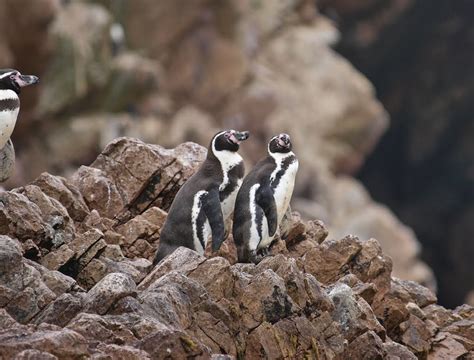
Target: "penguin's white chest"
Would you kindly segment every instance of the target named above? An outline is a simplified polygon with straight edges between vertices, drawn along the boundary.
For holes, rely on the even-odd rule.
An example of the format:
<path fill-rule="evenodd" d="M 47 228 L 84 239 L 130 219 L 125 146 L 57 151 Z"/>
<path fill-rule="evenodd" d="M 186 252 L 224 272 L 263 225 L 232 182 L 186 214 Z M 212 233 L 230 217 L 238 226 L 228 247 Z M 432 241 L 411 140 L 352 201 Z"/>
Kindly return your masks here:
<path fill-rule="evenodd" d="M 205 246 L 211 234 L 211 230 L 209 222 L 206 217 L 203 222 L 199 222 L 199 216 L 203 210 L 202 209 L 202 198 L 206 196 L 208 192 L 203 190 L 196 193 L 194 197 L 193 202 L 191 217 L 192 224 L 193 242 L 194 248 L 199 254 L 204 254 Z M 204 248 L 201 242 L 200 237 L 204 242 Z"/>
<path fill-rule="evenodd" d="M 298 168 L 298 162 L 295 158 L 295 161 L 290 164 L 287 169 L 282 176 L 279 182 L 274 189 L 274 195 L 275 203 L 277 208 L 278 220 L 278 225 L 280 224 L 283 217 L 285 213 L 288 208 L 292 195 L 294 188 L 295 179 Z"/>
<path fill-rule="evenodd" d="M 232 169 L 240 164 L 243 160 L 241 156 L 237 152 L 223 151 L 214 152 L 214 153 L 220 162 L 223 176 L 222 177 L 222 181 L 219 187 L 219 191 L 221 192 L 225 190 L 227 186 L 231 185 L 231 178 L 229 177 L 229 173 Z M 242 183 L 242 179 L 237 179 L 236 186 L 232 191 L 221 203 L 222 212 L 223 212 L 224 221 L 231 215 L 234 209 L 235 202 L 238 191 Z"/>
<path fill-rule="evenodd" d="M 14 129 L 19 111 L 19 107 L 15 109 L 8 109 L 0 110 L 0 150 L 4 147 L 8 140 L 11 136 Z M 10 90 L 2 90 L 0 93 L 0 100 L 13 99 L 18 99 L 17 95 L 14 91 Z"/>
<path fill-rule="evenodd" d="M 224 220 L 225 221 L 232 213 L 234 209 L 236 198 L 239 190 L 242 184 L 242 179 L 239 179 L 235 188 L 222 202 L 221 204 Z"/>

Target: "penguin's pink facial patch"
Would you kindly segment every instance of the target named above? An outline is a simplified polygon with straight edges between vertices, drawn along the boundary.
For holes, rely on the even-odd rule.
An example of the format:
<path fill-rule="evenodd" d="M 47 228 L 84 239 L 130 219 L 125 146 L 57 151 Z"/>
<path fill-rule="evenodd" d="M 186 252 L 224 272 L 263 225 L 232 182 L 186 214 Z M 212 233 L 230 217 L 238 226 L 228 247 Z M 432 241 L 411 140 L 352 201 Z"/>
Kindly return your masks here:
<path fill-rule="evenodd" d="M 278 138 L 277 141 L 279 146 L 284 147 L 286 147 L 287 144 L 285 142 L 282 138 Z"/>
<path fill-rule="evenodd" d="M 237 139 L 234 133 L 230 133 L 228 137 L 229 140 L 233 143 L 238 145 L 240 144 L 240 140 Z"/>

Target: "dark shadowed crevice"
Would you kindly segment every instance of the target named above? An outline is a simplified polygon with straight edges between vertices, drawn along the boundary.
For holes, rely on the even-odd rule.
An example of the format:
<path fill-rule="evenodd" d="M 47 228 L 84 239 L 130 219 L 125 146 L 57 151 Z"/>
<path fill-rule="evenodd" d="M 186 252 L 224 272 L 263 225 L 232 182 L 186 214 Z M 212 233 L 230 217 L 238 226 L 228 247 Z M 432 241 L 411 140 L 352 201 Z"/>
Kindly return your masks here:
<path fill-rule="evenodd" d="M 438 281 L 440 303 L 449 307 L 453 307 L 465 301 L 466 294 L 474 287 L 474 269 L 472 262 L 474 255 L 474 145 L 474 27 L 473 21 L 474 3 L 464 0 L 454 2 L 437 0 L 431 2 L 415 1 L 391 23 L 377 30 L 376 39 L 370 45 L 364 46 L 353 37 L 357 26 L 363 24 L 372 26 L 378 15 L 376 6 L 373 11 L 339 14 L 342 37 L 338 50 L 369 78 L 375 86 L 379 97 L 391 116 L 391 126 L 360 172 L 359 177 L 376 200 L 388 205 L 402 221 L 412 227 L 423 245 L 423 257 L 434 270 Z M 387 6 L 395 4 L 398 0 L 378 2 Z"/>

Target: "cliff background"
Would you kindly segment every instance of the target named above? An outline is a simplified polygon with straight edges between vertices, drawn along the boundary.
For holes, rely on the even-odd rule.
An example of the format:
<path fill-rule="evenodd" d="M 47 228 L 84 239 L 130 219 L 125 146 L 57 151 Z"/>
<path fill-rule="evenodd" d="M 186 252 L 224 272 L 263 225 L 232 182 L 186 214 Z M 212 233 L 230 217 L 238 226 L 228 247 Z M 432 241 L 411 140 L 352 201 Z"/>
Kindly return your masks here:
<path fill-rule="evenodd" d="M 3 187 L 9 189 L 27 184 L 44 171 L 70 177 L 80 165 L 89 165 L 112 139 L 123 135 L 172 148 L 187 140 L 207 146 L 210 136 L 220 128 L 250 129 L 253 138 L 241 148 L 249 166 L 264 154 L 267 138 L 284 130 L 292 135 L 301 164 L 292 207 L 306 219 L 321 218 L 329 229 L 329 238 L 338 239 L 351 232 L 365 241 L 375 236 L 385 252 L 393 258 L 395 277 L 418 281 L 437 291 L 441 304 L 452 307 L 473 299 L 474 273 L 471 260 L 474 256 L 473 146 L 474 43 L 473 6 L 471 1 L 368 0 L 284 1 L 140 0 L 64 1 L 54 0 L 3 0 L 0 4 L 0 65 L 40 76 L 41 85 L 23 91 L 21 111 L 13 139 L 17 154 L 15 173 Z"/>

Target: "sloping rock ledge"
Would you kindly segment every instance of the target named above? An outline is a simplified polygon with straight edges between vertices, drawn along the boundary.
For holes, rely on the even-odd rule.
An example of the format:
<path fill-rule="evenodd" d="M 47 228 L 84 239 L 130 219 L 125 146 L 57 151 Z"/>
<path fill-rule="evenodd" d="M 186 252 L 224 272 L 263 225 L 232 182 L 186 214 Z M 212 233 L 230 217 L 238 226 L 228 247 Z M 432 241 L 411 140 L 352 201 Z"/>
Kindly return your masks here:
<path fill-rule="evenodd" d="M 230 237 L 216 256 L 206 258 L 186 248 L 180 248 L 153 269 L 150 261 L 159 242 L 159 233 L 172 199 L 185 180 L 190 177 L 205 156 L 205 149 L 193 143 L 185 143 L 171 150 L 127 138 L 119 138 L 110 143 L 91 165 L 81 167 L 70 180 L 44 173 L 29 185 L 0 194 L 0 359 L 125 359 L 200 358 L 229 359 L 233 358 L 390 359 L 472 359 L 474 355 L 474 309 L 466 304 L 451 311 L 438 305 L 435 294 L 416 283 L 391 277 L 392 263 L 375 239 L 361 240 L 350 235 L 338 240 L 327 239 L 328 232 L 320 221 L 301 222 L 297 214 L 288 215 L 282 237 L 272 248 L 272 254 L 257 265 L 235 263 L 235 249 Z"/>

